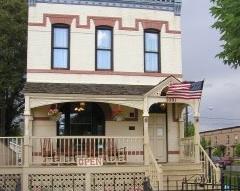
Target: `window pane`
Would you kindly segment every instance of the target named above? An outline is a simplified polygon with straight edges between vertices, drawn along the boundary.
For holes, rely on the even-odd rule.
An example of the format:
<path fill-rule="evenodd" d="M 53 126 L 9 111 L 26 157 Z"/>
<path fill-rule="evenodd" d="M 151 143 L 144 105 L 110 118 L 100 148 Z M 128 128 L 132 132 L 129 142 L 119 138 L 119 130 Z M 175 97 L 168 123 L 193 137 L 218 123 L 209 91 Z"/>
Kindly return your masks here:
<path fill-rule="evenodd" d="M 158 39 L 158 34 L 154 33 L 145 33 L 145 50 L 148 51 L 152 51 L 156 52 L 160 51 L 158 49 L 158 42 L 159 44 Z"/>
<path fill-rule="evenodd" d="M 104 51 L 98 50 L 97 53 L 97 69 L 111 69 L 111 52 L 109 51 Z"/>
<path fill-rule="evenodd" d="M 97 48 L 104 49 L 111 49 L 111 36 L 112 31 L 108 30 L 97 30 Z"/>
<path fill-rule="evenodd" d="M 54 49 L 53 62 L 53 67 L 56 68 L 66 68 L 68 67 L 67 62 L 68 64 L 68 50 L 64 49 Z"/>
<path fill-rule="evenodd" d="M 54 28 L 54 47 L 68 48 L 68 31 L 70 31 L 66 28 Z"/>
<path fill-rule="evenodd" d="M 146 62 L 145 69 L 147 71 L 158 71 L 158 54 L 154 53 L 146 53 L 145 56 L 145 64 Z"/>

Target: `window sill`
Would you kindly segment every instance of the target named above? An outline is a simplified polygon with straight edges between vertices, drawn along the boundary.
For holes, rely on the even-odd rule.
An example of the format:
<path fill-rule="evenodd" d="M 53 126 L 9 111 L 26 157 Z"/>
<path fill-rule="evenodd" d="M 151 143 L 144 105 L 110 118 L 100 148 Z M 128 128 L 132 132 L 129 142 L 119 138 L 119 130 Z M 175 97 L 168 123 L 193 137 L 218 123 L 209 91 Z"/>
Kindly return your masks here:
<path fill-rule="evenodd" d="M 144 73 L 153 73 L 154 74 L 159 73 L 160 75 L 161 71 L 144 71 Z"/>
<path fill-rule="evenodd" d="M 70 68 L 51 68 L 51 70 L 70 70 Z"/>
<path fill-rule="evenodd" d="M 98 72 L 104 71 L 102 72 L 106 71 L 113 72 L 113 69 L 95 69 L 95 71 L 100 71 Z"/>

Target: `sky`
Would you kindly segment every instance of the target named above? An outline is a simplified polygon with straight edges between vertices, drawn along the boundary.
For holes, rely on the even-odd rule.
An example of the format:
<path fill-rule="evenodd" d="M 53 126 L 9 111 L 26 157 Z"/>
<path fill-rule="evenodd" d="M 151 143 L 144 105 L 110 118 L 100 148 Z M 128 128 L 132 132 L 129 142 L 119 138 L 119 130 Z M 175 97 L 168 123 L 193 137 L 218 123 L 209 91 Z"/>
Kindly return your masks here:
<path fill-rule="evenodd" d="M 219 41 L 220 36 L 219 32 L 210 27 L 214 23 L 214 19 L 211 15 L 209 9 L 211 5 L 209 0 L 183 0 L 182 13 L 182 30 L 183 72 L 185 80 L 192 80 L 196 81 L 205 80 L 205 86 L 204 88 L 200 111 L 201 115 L 200 121 L 201 125 L 201 131 L 222 128 L 236 126 L 240 125 L 240 68 L 237 70 L 223 64 L 221 60 L 218 59 L 214 56 L 221 51 L 221 46 L 222 42 Z"/>

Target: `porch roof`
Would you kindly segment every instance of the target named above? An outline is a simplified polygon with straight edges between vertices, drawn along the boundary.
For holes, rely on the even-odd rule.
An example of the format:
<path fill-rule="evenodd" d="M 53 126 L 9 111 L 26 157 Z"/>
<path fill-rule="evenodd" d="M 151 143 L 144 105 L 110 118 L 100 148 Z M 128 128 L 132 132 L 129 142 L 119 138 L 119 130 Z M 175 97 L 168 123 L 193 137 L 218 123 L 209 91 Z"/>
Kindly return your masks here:
<path fill-rule="evenodd" d="M 55 94 L 77 94 L 98 95 L 143 95 L 152 89 L 155 86 L 143 85 L 130 85 L 108 84 L 80 84 L 58 83 L 29 83 L 29 82 L 25 84 L 24 93 L 34 93 Z"/>

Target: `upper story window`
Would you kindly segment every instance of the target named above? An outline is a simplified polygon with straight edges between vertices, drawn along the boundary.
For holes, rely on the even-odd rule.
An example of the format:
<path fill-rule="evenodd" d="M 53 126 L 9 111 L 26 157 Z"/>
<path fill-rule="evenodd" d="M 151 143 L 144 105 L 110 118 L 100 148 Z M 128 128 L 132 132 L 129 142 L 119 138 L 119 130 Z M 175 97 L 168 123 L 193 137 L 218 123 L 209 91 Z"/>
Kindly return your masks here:
<path fill-rule="evenodd" d="M 238 135 L 236 135 L 234 136 L 235 142 L 236 145 L 238 142 Z"/>
<path fill-rule="evenodd" d="M 52 68 L 55 69 L 69 69 L 70 55 L 70 27 L 67 25 L 60 24 L 56 24 L 52 26 Z"/>
<path fill-rule="evenodd" d="M 108 27 L 97 27 L 96 30 L 96 70 L 113 70 L 113 32 L 112 28 Z"/>
<path fill-rule="evenodd" d="M 144 54 L 145 72 L 160 72 L 160 44 L 159 31 L 155 30 L 152 30 L 148 29 L 150 30 L 145 30 L 144 35 Z"/>
<path fill-rule="evenodd" d="M 218 140 L 216 135 L 215 138 L 215 147 L 218 143 Z"/>
<path fill-rule="evenodd" d="M 227 144 L 230 144 L 230 136 L 229 135 L 225 136 L 227 137 Z"/>

